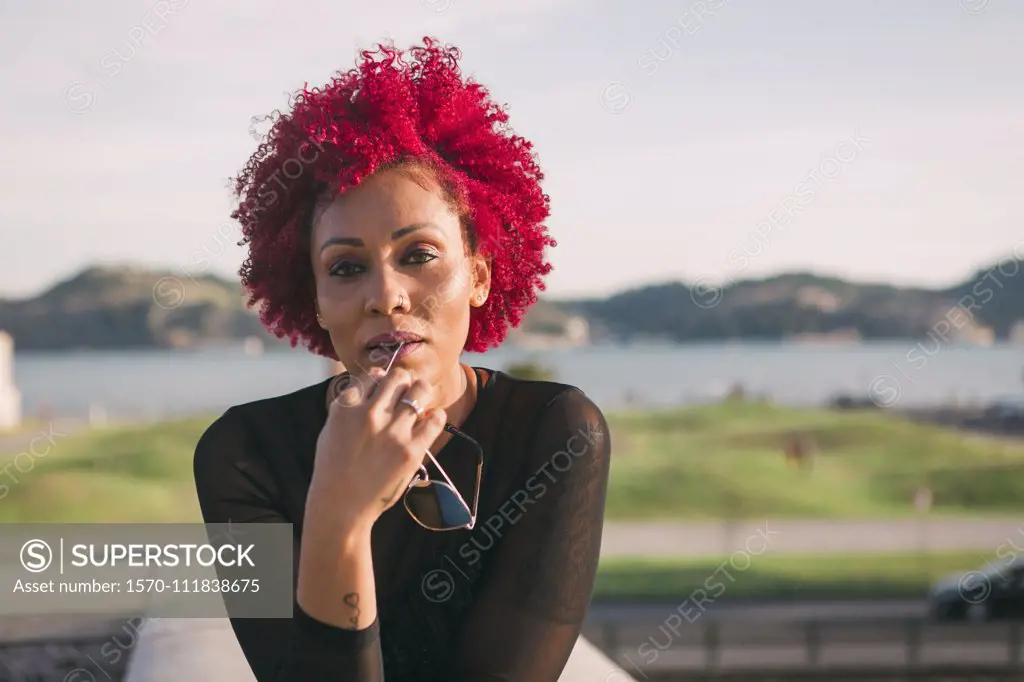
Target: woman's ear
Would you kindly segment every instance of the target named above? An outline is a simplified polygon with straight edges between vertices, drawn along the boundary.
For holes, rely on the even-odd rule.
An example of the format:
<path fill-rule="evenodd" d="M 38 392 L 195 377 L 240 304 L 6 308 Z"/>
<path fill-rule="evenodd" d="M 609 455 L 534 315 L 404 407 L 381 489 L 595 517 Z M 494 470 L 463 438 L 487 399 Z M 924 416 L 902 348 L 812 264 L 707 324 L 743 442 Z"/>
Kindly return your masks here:
<path fill-rule="evenodd" d="M 489 294 L 491 279 L 491 265 L 490 258 L 480 254 L 473 256 L 473 286 L 470 301 L 471 306 L 476 307 L 482 307 L 486 301 Z"/>
<path fill-rule="evenodd" d="M 316 319 L 318 324 L 321 328 L 326 330 L 327 328 L 321 312 L 319 306 L 318 300 L 314 294 L 314 306 L 316 314 Z"/>
<path fill-rule="evenodd" d="M 321 329 L 327 330 L 327 327 L 320 308 L 316 281 L 314 275 L 309 284 L 309 294 L 313 300 L 314 308 L 316 316 L 316 320 Z"/>

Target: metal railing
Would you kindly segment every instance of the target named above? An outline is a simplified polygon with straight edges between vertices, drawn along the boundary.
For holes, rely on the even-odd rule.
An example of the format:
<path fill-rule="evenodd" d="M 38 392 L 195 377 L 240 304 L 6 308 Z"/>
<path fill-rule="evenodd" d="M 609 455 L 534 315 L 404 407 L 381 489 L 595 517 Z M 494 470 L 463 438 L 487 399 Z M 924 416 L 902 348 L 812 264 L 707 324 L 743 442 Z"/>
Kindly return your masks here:
<path fill-rule="evenodd" d="M 1024 679 L 1021 623 L 942 624 L 916 619 L 833 620 L 708 620 L 680 626 L 626 624 L 609 620 L 589 623 L 583 634 L 637 680 L 714 679 L 739 678 L 750 680 L 817 678 L 847 675 L 851 679 L 903 678 L 968 679 L 974 675 L 985 675 L 993 679 Z"/>

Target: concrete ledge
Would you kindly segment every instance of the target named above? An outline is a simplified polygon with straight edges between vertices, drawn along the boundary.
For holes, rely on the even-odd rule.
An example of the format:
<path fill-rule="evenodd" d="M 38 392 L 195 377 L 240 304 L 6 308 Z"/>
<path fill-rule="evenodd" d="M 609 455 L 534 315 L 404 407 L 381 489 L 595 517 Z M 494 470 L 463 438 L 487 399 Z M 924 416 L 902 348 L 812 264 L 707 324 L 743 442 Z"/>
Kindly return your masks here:
<path fill-rule="evenodd" d="M 179 682 L 183 680 L 216 680 L 220 682 L 256 682 L 233 633 L 229 620 L 225 619 L 159 619 L 147 621 L 140 630 L 137 644 L 128 664 L 125 682 Z M 584 638 L 580 636 L 559 682 L 637 682 L 627 674 Z"/>
<path fill-rule="evenodd" d="M 627 673 L 586 639 L 581 636 L 577 642 L 559 682 L 637 682 L 635 678 Z"/>
<path fill-rule="evenodd" d="M 179 682 L 183 680 L 217 680 L 221 682 L 256 682 L 227 619 L 162 619 L 148 620 L 140 632 L 138 642 L 128 665 L 124 682 Z"/>

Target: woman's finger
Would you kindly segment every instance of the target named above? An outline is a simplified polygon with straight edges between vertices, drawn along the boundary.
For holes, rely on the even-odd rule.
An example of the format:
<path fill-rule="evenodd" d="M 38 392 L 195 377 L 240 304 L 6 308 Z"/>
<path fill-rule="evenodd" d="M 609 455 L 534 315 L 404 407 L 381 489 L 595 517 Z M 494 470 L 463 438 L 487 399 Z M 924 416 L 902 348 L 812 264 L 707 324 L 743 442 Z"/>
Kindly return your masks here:
<path fill-rule="evenodd" d="M 365 377 L 349 372 L 339 376 L 332 384 L 331 389 L 333 396 L 331 402 L 341 407 L 354 407 L 362 403 L 367 389 L 364 387 Z"/>
<path fill-rule="evenodd" d="M 432 387 L 426 382 L 417 378 L 405 390 L 395 395 L 396 402 L 393 407 L 395 423 L 408 427 L 424 416 L 427 408 L 430 404 L 432 396 Z"/>
<path fill-rule="evenodd" d="M 375 367 L 368 371 L 346 372 L 338 376 L 330 387 L 332 394 L 332 401 L 343 407 L 354 407 L 366 404 L 374 397 L 379 383 L 384 377 L 383 370 Z"/>
<path fill-rule="evenodd" d="M 440 408 L 433 408 L 426 411 L 422 418 L 419 419 L 412 425 L 411 430 L 413 441 L 425 448 L 430 447 L 442 431 L 446 422 L 447 418 L 446 412 Z"/>
<path fill-rule="evenodd" d="M 393 368 L 389 374 L 381 379 L 373 396 L 370 401 L 370 410 L 378 412 L 389 421 L 393 418 L 395 404 L 399 396 L 412 384 L 414 380 L 409 371 L 403 368 Z"/>

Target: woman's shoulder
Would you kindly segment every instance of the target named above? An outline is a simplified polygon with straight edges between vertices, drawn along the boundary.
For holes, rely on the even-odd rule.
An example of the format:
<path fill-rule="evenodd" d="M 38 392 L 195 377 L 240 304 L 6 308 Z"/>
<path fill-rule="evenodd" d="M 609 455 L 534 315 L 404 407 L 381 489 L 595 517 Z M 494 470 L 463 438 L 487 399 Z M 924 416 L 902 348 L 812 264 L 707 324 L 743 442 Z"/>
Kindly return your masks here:
<path fill-rule="evenodd" d="M 255 440 L 261 441 L 291 435 L 297 430 L 320 428 L 315 424 L 325 416 L 324 395 L 331 377 L 322 381 L 290 392 L 232 405 L 222 413 L 204 430 L 197 445 L 198 450 L 220 450 L 228 445 Z"/>
<path fill-rule="evenodd" d="M 599 406 L 579 386 L 550 379 L 529 378 L 512 375 L 504 371 L 478 367 L 490 375 L 488 381 L 492 383 L 487 389 L 499 394 L 499 400 L 493 401 L 494 405 L 499 406 L 505 418 L 521 421 L 528 420 L 536 420 L 544 417 L 555 418 L 559 416 L 578 418 L 594 418 L 603 421 L 603 415 Z"/>
<path fill-rule="evenodd" d="M 587 454 L 591 467 L 576 467 L 575 480 L 601 471 L 602 463 L 607 461 L 610 455 L 610 440 L 609 425 L 600 407 L 580 386 L 553 380 L 516 377 L 503 372 L 495 372 L 495 389 L 502 385 L 501 400 L 491 401 L 492 408 L 499 410 L 497 423 L 502 442 L 514 450 L 521 448 L 521 459 L 515 459 L 515 470 L 528 469 L 538 471 L 547 466 L 563 466 L 565 453 L 573 454 L 572 460 Z"/>

